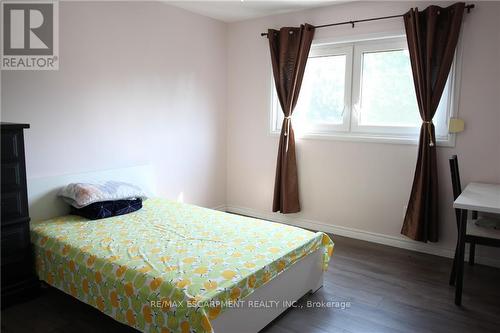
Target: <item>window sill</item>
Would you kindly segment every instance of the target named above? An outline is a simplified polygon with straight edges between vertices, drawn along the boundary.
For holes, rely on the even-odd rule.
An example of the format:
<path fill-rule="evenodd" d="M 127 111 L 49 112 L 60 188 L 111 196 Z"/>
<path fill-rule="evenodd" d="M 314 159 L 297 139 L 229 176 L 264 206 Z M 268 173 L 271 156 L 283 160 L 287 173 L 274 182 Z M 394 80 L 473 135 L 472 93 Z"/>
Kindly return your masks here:
<path fill-rule="evenodd" d="M 380 135 L 359 133 L 309 133 L 300 135 L 296 134 L 296 141 L 305 140 L 325 140 L 354 142 L 377 143 L 397 144 L 404 145 L 418 145 L 418 138 L 412 137 Z M 447 138 L 438 138 L 437 143 L 438 147 L 455 147 L 455 134 L 449 134 Z M 279 137 L 280 133 L 279 131 L 270 131 L 270 136 Z"/>

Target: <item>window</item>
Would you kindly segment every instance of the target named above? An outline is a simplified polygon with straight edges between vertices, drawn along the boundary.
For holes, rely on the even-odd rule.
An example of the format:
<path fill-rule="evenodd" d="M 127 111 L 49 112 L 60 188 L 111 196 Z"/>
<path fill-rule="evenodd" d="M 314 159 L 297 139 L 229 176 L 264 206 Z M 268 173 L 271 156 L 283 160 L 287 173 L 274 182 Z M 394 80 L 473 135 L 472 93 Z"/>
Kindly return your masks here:
<path fill-rule="evenodd" d="M 403 142 L 417 142 L 421 122 L 414 87 L 409 56 L 405 37 L 398 37 L 366 41 L 312 46 L 305 73 L 298 102 L 293 115 L 293 125 L 298 135 L 325 135 L 343 138 L 362 139 Z M 454 72 L 453 67 L 434 119 L 438 143 L 449 143 L 448 122 L 451 115 L 451 89 Z M 273 84 L 273 100 L 271 126 L 272 132 L 280 132 L 283 116 Z"/>

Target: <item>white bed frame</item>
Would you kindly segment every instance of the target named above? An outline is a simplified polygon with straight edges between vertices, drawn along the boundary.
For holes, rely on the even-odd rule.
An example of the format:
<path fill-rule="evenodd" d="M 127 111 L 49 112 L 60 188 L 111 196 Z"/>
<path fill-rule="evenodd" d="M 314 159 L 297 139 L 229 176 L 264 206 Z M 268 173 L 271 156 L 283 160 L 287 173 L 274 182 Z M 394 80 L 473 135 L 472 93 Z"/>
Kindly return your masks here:
<path fill-rule="evenodd" d="M 322 255 L 321 251 L 317 250 L 297 262 L 282 273 L 244 299 L 240 306 L 229 309 L 224 312 L 211 323 L 215 333 L 254 333 L 258 332 L 305 294 L 317 291 L 323 285 Z M 88 182 L 105 180 L 126 181 L 140 186 L 151 196 L 156 195 L 155 178 L 155 170 L 150 164 L 125 168 L 41 178 L 28 179 L 28 200 L 31 219 L 37 221 L 67 214 L 69 210 L 67 206 L 57 195 L 60 188 L 72 182 Z"/>
<path fill-rule="evenodd" d="M 243 307 L 230 309 L 223 313 L 211 323 L 215 333 L 257 333 L 303 296 L 309 293 L 313 293 L 322 287 L 323 282 L 322 259 L 322 254 L 319 249 L 294 264 L 285 271 L 244 299 Z M 249 305 L 259 305 L 258 307 Z"/>

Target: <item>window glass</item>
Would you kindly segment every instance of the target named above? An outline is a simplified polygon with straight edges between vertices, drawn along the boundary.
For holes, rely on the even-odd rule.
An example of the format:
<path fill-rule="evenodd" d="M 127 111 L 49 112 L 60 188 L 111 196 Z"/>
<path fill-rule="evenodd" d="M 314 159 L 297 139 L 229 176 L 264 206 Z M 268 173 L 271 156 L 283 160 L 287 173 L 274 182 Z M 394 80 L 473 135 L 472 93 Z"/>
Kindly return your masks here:
<path fill-rule="evenodd" d="M 414 87 L 409 56 L 407 50 L 396 50 L 392 51 L 372 52 L 363 53 L 362 59 L 361 94 L 359 110 L 360 110 L 359 125 L 382 126 L 405 126 L 410 127 L 419 126 L 421 122 Z"/>
<path fill-rule="evenodd" d="M 343 114 L 345 106 L 345 89 L 346 55 L 337 55 L 335 56 L 326 56 L 309 58 L 296 108 L 294 112 L 294 119 L 301 122 L 315 123 L 340 124 L 343 122 Z"/>

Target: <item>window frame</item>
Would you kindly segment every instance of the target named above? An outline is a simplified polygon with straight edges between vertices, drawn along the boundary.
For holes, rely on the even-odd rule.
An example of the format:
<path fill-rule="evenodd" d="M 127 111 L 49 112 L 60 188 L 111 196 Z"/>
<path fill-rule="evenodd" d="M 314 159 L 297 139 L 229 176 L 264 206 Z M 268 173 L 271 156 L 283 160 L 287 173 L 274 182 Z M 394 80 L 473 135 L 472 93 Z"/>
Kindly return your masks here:
<path fill-rule="evenodd" d="M 296 136 L 305 139 L 364 142 L 373 142 L 418 145 L 420 127 L 415 128 L 411 127 L 411 132 L 380 132 L 363 130 L 368 126 L 353 124 L 359 119 L 355 119 L 355 101 L 359 99 L 359 90 L 361 83 L 360 77 L 361 73 L 361 58 L 356 65 L 356 57 L 360 55 L 359 51 L 361 46 L 370 45 L 374 48 L 379 48 L 383 45 L 393 43 L 407 50 L 406 37 L 402 31 L 388 33 L 379 33 L 343 38 L 331 38 L 318 40 L 313 43 L 310 54 L 314 55 L 321 54 L 325 56 L 329 50 L 351 48 L 352 52 L 351 61 L 351 67 L 349 67 L 349 59 L 346 59 L 346 83 L 348 75 L 351 83 L 350 90 L 346 84 L 346 96 L 349 89 L 351 95 L 345 98 L 346 103 L 344 115 L 344 126 L 338 124 L 341 130 L 330 125 L 307 127 L 307 131 Z M 448 88 L 445 122 L 440 130 L 446 129 L 444 134 L 438 135 L 439 131 L 436 127 L 436 140 L 438 146 L 455 147 L 455 134 L 447 131 L 450 119 L 457 116 L 461 78 L 461 65 L 462 43 L 460 37 L 447 84 Z M 272 71 L 270 75 L 272 87 L 271 91 L 270 120 L 270 135 L 277 136 L 281 131 L 281 122 L 278 121 L 281 110 L 276 95 Z"/>
<path fill-rule="evenodd" d="M 355 59 L 353 63 L 353 86 L 351 124 L 351 131 L 354 133 L 389 136 L 413 137 L 419 134 L 419 127 L 392 126 L 361 125 L 361 107 L 363 71 L 363 57 L 364 53 L 387 52 L 401 50 L 407 50 L 406 41 L 399 38 L 392 38 L 382 41 L 363 41 L 354 45 L 354 54 Z"/>

